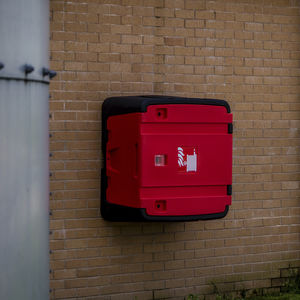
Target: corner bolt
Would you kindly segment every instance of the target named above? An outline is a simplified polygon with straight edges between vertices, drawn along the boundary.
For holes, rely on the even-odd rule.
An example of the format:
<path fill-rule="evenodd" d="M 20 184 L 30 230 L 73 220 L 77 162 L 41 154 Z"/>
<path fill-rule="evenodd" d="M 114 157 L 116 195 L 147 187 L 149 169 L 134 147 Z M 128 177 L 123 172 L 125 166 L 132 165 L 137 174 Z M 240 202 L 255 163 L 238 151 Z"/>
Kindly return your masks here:
<path fill-rule="evenodd" d="M 23 66 L 23 69 L 25 73 L 25 75 L 26 75 L 33 72 L 34 71 L 34 67 L 32 65 L 26 64 Z"/>
<path fill-rule="evenodd" d="M 50 80 L 51 79 L 57 75 L 58 74 L 54 71 L 44 67 L 42 69 L 42 73 L 43 77 L 45 76 L 49 76 Z"/>

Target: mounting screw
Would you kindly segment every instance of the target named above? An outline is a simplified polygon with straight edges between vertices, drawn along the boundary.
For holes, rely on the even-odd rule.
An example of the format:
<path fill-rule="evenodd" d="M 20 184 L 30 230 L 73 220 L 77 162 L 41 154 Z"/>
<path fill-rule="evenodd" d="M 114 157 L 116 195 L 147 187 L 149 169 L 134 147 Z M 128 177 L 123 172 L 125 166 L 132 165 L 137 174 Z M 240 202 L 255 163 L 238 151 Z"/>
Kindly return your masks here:
<path fill-rule="evenodd" d="M 4 68 L 5 66 L 1 61 L 0 64 L 0 70 Z"/>
<path fill-rule="evenodd" d="M 49 157 L 52 157 L 53 156 L 52 153 L 49 153 Z"/>
<path fill-rule="evenodd" d="M 49 118 L 52 118 L 52 114 L 49 114 Z"/>
<path fill-rule="evenodd" d="M 49 215 L 52 216 L 52 211 L 49 211 Z"/>
<path fill-rule="evenodd" d="M 52 250 L 49 250 L 49 254 L 52 254 Z"/>
<path fill-rule="evenodd" d="M 50 236 L 53 232 L 51 231 L 49 231 Z"/>
<path fill-rule="evenodd" d="M 49 77 L 50 79 L 54 78 L 57 74 L 55 71 L 51 70 L 49 70 Z"/>
<path fill-rule="evenodd" d="M 42 73 L 43 77 L 49 75 L 50 80 L 51 79 L 57 75 L 58 74 L 54 71 L 44 67 L 42 69 Z"/>
<path fill-rule="evenodd" d="M 26 64 L 23 66 L 23 69 L 26 75 L 34 71 L 34 67 L 32 65 Z"/>
<path fill-rule="evenodd" d="M 52 177 L 52 172 L 51 173 L 50 171 L 49 176 Z"/>
<path fill-rule="evenodd" d="M 52 192 L 49 192 L 49 195 L 52 196 Z"/>
<path fill-rule="evenodd" d="M 43 67 L 42 69 L 42 73 L 43 77 L 49 75 L 49 71 L 51 71 L 47 68 Z"/>

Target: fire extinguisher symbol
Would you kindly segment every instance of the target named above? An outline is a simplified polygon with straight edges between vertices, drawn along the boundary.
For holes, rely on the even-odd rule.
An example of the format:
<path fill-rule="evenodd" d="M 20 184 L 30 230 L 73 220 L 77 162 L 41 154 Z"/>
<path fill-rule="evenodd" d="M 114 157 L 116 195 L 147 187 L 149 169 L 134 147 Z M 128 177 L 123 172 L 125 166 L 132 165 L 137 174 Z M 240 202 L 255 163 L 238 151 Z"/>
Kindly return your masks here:
<path fill-rule="evenodd" d="M 182 148 L 180 147 L 178 147 L 178 163 L 179 167 L 183 167 L 184 165 L 184 157 L 185 155 Z"/>
<path fill-rule="evenodd" d="M 188 172 L 196 172 L 197 170 L 197 159 L 196 148 L 192 147 L 178 147 L 177 150 L 178 156 L 177 154 L 178 162 L 178 167 L 179 171 Z"/>

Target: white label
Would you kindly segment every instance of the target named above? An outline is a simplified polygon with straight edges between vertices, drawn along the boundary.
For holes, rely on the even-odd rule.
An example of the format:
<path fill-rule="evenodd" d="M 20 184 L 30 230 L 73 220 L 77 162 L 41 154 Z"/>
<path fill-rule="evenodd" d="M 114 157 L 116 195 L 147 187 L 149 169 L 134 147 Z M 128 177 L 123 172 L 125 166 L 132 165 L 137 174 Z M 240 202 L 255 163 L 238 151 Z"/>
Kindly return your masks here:
<path fill-rule="evenodd" d="M 155 155 L 155 166 L 165 166 L 166 162 L 166 156 L 164 155 Z"/>
<path fill-rule="evenodd" d="M 187 172 L 193 171 L 197 171 L 197 154 L 195 153 L 192 155 L 187 155 Z"/>

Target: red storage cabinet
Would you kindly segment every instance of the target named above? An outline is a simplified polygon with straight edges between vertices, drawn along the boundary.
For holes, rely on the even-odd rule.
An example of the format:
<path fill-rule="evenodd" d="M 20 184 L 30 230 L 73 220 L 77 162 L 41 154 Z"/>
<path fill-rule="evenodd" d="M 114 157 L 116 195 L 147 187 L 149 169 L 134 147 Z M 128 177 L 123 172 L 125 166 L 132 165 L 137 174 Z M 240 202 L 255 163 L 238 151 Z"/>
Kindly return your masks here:
<path fill-rule="evenodd" d="M 225 216 L 231 203 L 232 181 L 232 116 L 228 103 L 223 100 L 158 96 L 128 96 L 108 98 L 104 101 L 102 109 L 102 147 L 104 159 L 104 165 L 101 178 L 101 212 L 103 217 L 108 220 L 123 221 L 183 221 L 221 218 Z"/>

